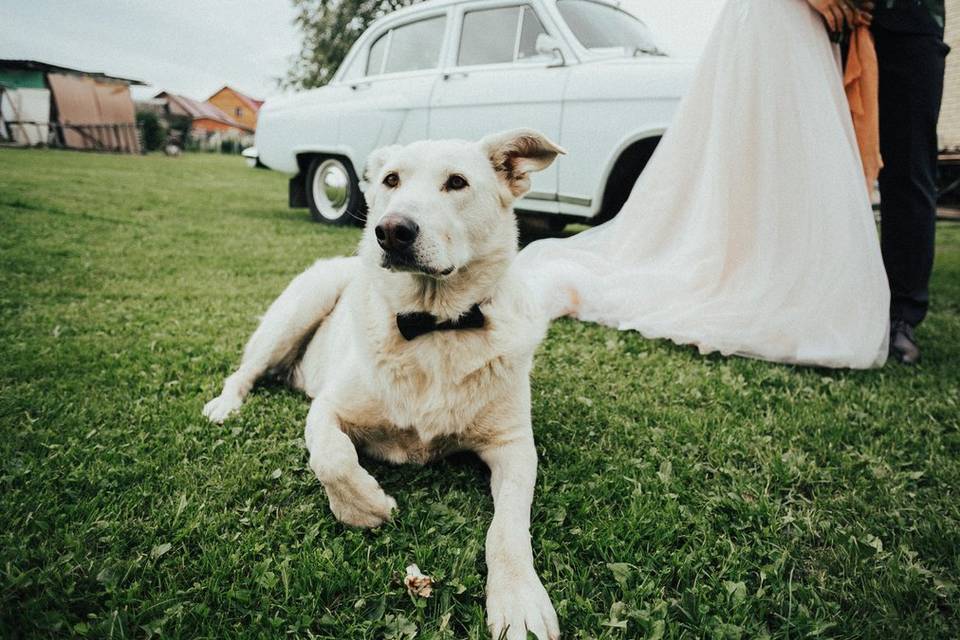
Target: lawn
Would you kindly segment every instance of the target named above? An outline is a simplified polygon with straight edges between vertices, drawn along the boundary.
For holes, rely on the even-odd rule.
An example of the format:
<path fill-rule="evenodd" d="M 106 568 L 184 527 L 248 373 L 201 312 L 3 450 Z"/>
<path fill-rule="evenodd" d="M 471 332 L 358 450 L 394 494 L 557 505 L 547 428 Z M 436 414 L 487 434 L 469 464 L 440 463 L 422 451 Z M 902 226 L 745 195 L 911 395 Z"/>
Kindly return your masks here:
<path fill-rule="evenodd" d="M 465 455 L 422 469 L 363 461 L 400 505 L 395 521 L 373 532 L 347 529 L 332 518 L 321 486 L 309 471 L 301 433 L 309 403 L 276 384 L 259 387 L 238 417 L 219 428 L 206 423 L 199 411 L 238 361 L 243 344 L 271 299 L 314 258 L 351 252 L 360 233 L 312 224 L 304 211 L 287 210 L 284 176 L 245 168 L 240 159 L 216 156 L 126 157 L 47 151 L 0 151 L 0 637 L 181 638 L 483 638 L 484 535 L 493 510 L 484 466 Z M 532 531 L 538 569 L 557 609 L 566 638 L 958 638 L 960 625 L 960 224 L 941 224 L 932 314 L 919 333 L 926 359 L 914 370 L 894 364 L 871 372 L 835 372 L 697 355 L 694 350 L 572 321 L 556 322 L 535 359 L 533 417 L 541 460 Z M 405 567 L 414 562 L 441 582 L 430 600 L 410 598 L 400 582 Z"/>

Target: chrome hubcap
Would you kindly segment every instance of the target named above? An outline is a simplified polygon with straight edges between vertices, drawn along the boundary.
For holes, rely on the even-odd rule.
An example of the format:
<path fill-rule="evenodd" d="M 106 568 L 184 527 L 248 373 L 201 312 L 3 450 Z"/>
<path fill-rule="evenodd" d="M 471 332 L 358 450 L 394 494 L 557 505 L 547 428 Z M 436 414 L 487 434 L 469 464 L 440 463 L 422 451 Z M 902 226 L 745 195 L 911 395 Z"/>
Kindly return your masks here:
<path fill-rule="evenodd" d="M 330 159 L 323 162 L 315 172 L 312 187 L 313 200 L 320 214 L 326 219 L 335 220 L 341 218 L 346 211 L 349 201 L 350 190 L 349 177 L 346 167 L 339 161 L 334 159 Z"/>

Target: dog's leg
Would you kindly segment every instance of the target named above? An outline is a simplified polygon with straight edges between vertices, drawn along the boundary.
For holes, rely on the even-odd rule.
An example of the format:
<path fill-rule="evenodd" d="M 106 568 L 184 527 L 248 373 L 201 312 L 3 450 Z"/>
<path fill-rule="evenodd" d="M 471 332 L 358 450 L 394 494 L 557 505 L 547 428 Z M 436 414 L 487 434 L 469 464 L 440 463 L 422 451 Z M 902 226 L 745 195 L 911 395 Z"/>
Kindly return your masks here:
<path fill-rule="evenodd" d="M 339 521 L 352 526 L 374 528 L 391 518 L 391 513 L 397 506 L 395 500 L 384 492 L 376 480 L 359 463 L 357 452 L 353 442 L 341 429 L 339 420 L 329 403 L 319 396 L 312 404 L 306 422 L 305 439 L 310 458 L 310 466 L 326 490 L 331 510 Z"/>
<path fill-rule="evenodd" d="M 269 308 L 246 346 L 240 368 L 225 380 L 221 395 L 206 404 L 202 412 L 210 421 L 219 424 L 239 408 L 257 380 L 267 371 L 283 364 L 289 365 L 302 344 L 332 310 L 357 267 L 355 258 L 339 258 L 319 261 L 294 279 Z"/>
<path fill-rule="evenodd" d="M 531 430 L 528 435 L 504 445 L 481 451 L 480 456 L 491 469 L 491 486 L 495 508 L 495 514 L 486 538 L 486 559 L 488 568 L 487 599 L 488 626 L 494 638 L 501 638 L 505 630 L 507 640 L 526 640 L 528 630 L 542 640 L 556 640 L 559 636 L 559 626 L 553 606 L 535 571 L 529 531 L 530 511 L 536 478 L 537 458 Z"/>

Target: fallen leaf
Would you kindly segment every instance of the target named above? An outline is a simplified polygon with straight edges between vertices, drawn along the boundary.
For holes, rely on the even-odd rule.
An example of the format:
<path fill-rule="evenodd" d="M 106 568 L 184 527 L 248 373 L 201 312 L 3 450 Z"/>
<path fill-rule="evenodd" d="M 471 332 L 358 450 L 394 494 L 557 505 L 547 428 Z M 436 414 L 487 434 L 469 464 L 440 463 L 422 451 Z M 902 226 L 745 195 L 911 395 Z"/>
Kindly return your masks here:
<path fill-rule="evenodd" d="M 406 568 L 406 575 L 404 579 L 404 583 L 410 595 L 426 598 L 430 597 L 432 593 L 433 581 L 432 577 L 422 574 L 419 568 L 415 563 Z"/>

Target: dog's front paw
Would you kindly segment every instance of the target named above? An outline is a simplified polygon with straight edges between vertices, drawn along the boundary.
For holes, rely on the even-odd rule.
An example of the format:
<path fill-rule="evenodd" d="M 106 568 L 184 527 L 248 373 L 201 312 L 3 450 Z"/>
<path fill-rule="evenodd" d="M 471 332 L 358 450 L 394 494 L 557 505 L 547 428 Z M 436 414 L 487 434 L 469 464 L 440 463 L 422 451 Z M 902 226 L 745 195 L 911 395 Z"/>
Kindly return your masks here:
<path fill-rule="evenodd" d="M 331 478 L 325 474 L 326 478 L 321 478 L 327 493 L 331 510 L 339 521 L 351 526 L 369 528 L 374 528 L 391 519 L 393 510 L 397 508 L 397 502 L 384 492 L 375 479 L 361 467 L 352 473 Z"/>
<path fill-rule="evenodd" d="M 203 409 L 203 415 L 209 419 L 212 423 L 221 424 L 241 407 L 243 400 L 238 394 L 231 394 L 224 392 L 219 396 L 208 402 Z"/>
<path fill-rule="evenodd" d="M 557 640 L 560 636 L 558 620 L 549 596 L 534 572 L 530 571 L 504 572 L 500 575 L 491 574 L 487 588 L 487 625 L 494 639 L 526 640 L 528 631 L 534 634 L 540 640 Z"/>

